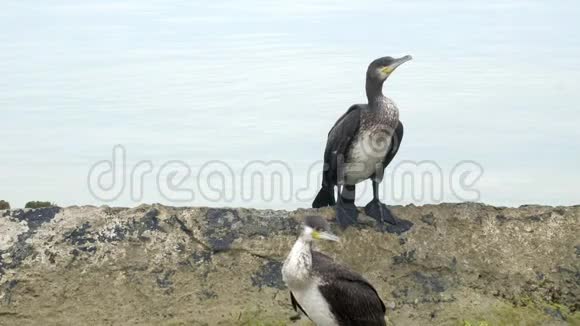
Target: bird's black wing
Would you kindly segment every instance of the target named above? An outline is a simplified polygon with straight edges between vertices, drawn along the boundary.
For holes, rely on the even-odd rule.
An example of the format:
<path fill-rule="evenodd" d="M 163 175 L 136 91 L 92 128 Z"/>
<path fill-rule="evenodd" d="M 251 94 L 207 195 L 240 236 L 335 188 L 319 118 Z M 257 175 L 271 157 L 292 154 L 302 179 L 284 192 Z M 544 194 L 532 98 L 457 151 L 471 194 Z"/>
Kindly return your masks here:
<path fill-rule="evenodd" d="M 294 310 L 297 311 L 298 311 L 298 309 L 308 317 L 307 313 L 304 310 L 297 301 L 294 296 L 292 292 L 290 292 L 291 298 L 291 302 Z"/>
<path fill-rule="evenodd" d="M 383 161 L 383 169 L 387 167 L 397 153 L 400 147 L 403 137 L 404 132 L 404 128 L 402 123 L 403 122 L 399 121 L 396 129 L 391 141 L 390 147 Z"/>
<path fill-rule="evenodd" d="M 386 309 L 375 288 L 359 274 L 349 270 L 347 268 L 336 263 L 329 257 L 318 252 L 313 252 L 313 267 L 317 273 L 321 275 L 324 281 L 319 287 L 320 292 L 329 304 L 331 310 L 340 325 L 365 326 L 382 326 L 386 325 L 384 316 Z"/>
<path fill-rule="evenodd" d="M 347 155 L 347 151 L 351 143 L 359 128 L 360 122 L 360 113 L 363 105 L 352 105 L 337 121 L 329 132 L 324 155 L 324 163 L 323 186 L 328 187 L 332 187 L 338 183 L 338 172 L 339 164 L 344 163 Z"/>

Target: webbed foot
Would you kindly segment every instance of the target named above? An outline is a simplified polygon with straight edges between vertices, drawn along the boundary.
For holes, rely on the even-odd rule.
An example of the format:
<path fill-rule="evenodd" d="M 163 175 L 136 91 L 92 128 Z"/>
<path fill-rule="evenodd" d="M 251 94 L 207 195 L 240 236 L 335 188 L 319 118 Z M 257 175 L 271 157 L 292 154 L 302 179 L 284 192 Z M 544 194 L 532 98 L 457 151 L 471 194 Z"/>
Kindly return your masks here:
<path fill-rule="evenodd" d="M 392 233 L 400 234 L 409 230 L 413 226 L 412 222 L 395 217 L 387 207 L 377 199 L 373 199 L 372 201 L 368 203 L 365 207 L 365 214 L 375 219 L 379 224 L 380 229 L 387 232 Z M 384 225 L 386 221 L 387 225 Z"/>
<path fill-rule="evenodd" d="M 396 224 L 397 220 L 386 206 L 378 200 L 374 199 L 365 206 L 365 211 L 366 215 L 372 217 L 380 223 L 385 222 L 392 224 Z"/>
<path fill-rule="evenodd" d="M 358 213 L 356 206 L 352 203 L 348 204 L 342 203 L 338 203 L 336 206 L 336 220 L 342 229 L 346 228 L 357 223 Z"/>

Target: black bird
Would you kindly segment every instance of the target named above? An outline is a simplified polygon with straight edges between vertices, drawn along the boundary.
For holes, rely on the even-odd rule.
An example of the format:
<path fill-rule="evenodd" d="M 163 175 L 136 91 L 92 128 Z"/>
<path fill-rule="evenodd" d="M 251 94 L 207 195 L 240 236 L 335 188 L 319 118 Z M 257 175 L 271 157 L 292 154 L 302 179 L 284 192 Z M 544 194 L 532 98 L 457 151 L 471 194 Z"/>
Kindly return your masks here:
<path fill-rule="evenodd" d="M 373 187 L 373 200 L 365 206 L 365 213 L 374 218 L 382 225 L 386 222 L 392 225 L 390 229 L 400 233 L 409 229 L 413 223 L 395 218 L 384 203 L 380 203 L 378 195 L 378 185 L 382 181 L 384 170 L 397 153 L 403 136 L 403 125 L 399 118 L 399 111 L 394 102 L 383 94 L 382 90 L 384 82 L 397 67 L 413 58 L 408 55 L 397 59 L 390 57 L 383 57 L 375 60 L 369 65 L 366 75 L 366 93 L 368 100 L 368 104 L 354 104 L 336 122 L 328 134 L 328 138 L 324 155 L 324 166 L 322 187 L 312 205 L 315 208 L 336 205 L 336 219 L 340 226 L 344 228 L 357 222 L 358 213 L 354 201 L 356 184 L 367 179 L 371 179 Z M 337 186 L 338 203 L 336 203 L 334 195 L 334 186 Z"/>
<path fill-rule="evenodd" d="M 323 218 L 316 216 L 310 216 L 305 219 L 303 231 L 291 250 L 282 268 L 283 279 L 290 291 L 291 302 L 295 311 L 299 309 L 317 325 L 322 326 L 385 326 L 385 306 L 374 287 L 359 274 L 335 262 L 330 257 L 313 249 L 313 240 L 320 239 L 338 241 L 338 237 L 330 233 L 328 224 Z"/>

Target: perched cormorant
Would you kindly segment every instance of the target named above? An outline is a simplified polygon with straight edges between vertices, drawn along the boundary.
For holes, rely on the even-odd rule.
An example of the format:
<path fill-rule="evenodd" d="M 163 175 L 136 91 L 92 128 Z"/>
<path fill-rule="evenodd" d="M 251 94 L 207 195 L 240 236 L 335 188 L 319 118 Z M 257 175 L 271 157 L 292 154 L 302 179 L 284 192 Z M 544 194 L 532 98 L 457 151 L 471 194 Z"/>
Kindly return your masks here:
<path fill-rule="evenodd" d="M 375 288 L 359 274 L 333 261 L 333 259 L 324 254 L 314 250 L 312 242 L 319 239 L 338 241 L 338 237 L 330 233 L 328 224 L 323 218 L 316 216 L 310 216 L 305 218 L 303 231 L 291 250 L 282 268 L 283 279 L 290 291 L 291 301 L 295 311 L 299 309 L 313 321 L 317 326 L 381 326 L 386 325 L 384 316 L 386 309 Z"/>
<path fill-rule="evenodd" d="M 397 67 L 407 61 L 411 60 L 412 56 L 408 55 L 397 59 L 390 57 L 383 57 L 375 60 L 369 65 L 366 75 L 366 93 L 368 100 L 368 104 L 354 104 L 336 122 L 328 134 L 328 138 L 324 155 L 324 166 L 322 187 L 312 205 L 315 208 L 336 205 L 336 220 L 343 228 L 356 223 L 358 212 L 354 203 L 356 184 L 367 179 L 371 179 L 373 188 L 373 199 L 365 207 L 365 213 L 374 218 L 382 225 L 385 221 L 393 226 L 389 227 L 396 232 L 404 232 L 412 226 L 411 222 L 395 218 L 386 206 L 378 200 L 378 185 L 382 181 L 384 170 L 397 153 L 403 136 L 403 125 L 399 119 L 399 111 L 394 102 L 383 94 L 382 90 L 384 82 Z M 337 186 L 338 203 L 336 203 L 334 195 L 334 186 Z"/>

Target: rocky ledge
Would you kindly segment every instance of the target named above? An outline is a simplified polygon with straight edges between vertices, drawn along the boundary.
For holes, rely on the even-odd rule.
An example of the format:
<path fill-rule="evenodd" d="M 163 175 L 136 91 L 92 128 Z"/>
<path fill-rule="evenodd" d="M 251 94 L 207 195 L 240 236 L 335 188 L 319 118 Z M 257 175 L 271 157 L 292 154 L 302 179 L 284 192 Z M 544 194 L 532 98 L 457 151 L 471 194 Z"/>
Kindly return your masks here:
<path fill-rule="evenodd" d="M 155 205 L 143 205 L 135 208 L 85 207 L 51 208 L 0 211 L 0 325 L 308 325 L 306 318 L 296 321 L 289 320 L 294 315 L 280 272 L 282 261 L 296 238 L 300 221 L 305 215 L 318 214 L 332 220 L 332 209 L 284 211 L 246 209 L 178 208 Z M 471 203 L 458 204 L 394 207 L 393 212 L 415 224 L 410 231 L 400 234 L 380 233 L 371 220 L 361 214 L 362 225 L 338 233 L 343 238 L 339 244 L 320 244 L 320 249 L 365 275 L 377 288 L 388 308 L 387 317 L 392 325 L 580 325 L 580 206 L 566 207 L 524 206 L 517 208 L 495 207 Z"/>

